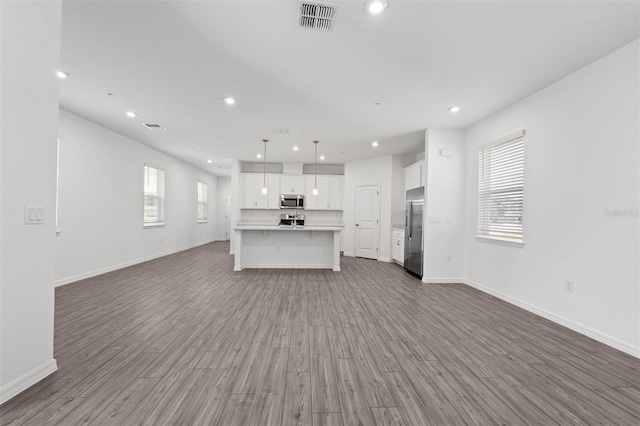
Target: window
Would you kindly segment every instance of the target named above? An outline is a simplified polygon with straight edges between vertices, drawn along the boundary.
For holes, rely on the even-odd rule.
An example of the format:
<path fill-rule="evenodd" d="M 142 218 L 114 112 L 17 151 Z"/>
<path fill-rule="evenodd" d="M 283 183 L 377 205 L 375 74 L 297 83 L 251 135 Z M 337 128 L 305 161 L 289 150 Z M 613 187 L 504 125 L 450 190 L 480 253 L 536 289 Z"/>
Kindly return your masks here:
<path fill-rule="evenodd" d="M 484 146 L 479 149 L 478 204 L 478 237 L 505 241 L 521 245 L 523 241 L 523 199 L 524 177 L 524 138 L 525 134 L 524 130 L 500 140 Z"/>
<path fill-rule="evenodd" d="M 207 222 L 207 209 L 208 189 L 208 185 L 205 183 L 199 181 L 197 185 L 197 196 L 198 200 L 197 207 L 197 222 Z"/>
<path fill-rule="evenodd" d="M 164 203 L 165 171 L 146 165 L 144 167 L 144 226 L 164 225 Z"/>

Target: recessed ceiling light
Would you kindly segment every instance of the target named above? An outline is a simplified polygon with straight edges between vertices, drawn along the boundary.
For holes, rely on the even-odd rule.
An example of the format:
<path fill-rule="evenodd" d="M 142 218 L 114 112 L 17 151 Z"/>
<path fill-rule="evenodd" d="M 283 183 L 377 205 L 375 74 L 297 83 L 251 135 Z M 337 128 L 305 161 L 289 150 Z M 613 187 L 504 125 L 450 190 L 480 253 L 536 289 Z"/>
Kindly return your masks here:
<path fill-rule="evenodd" d="M 370 14 L 378 14 L 385 10 L 388 4 L 387 0 L 368 0 L 366 3 L 366 7 Z"/>
<path fill-rule="evenodd" d="M 256 157 L 258 158 L 262 158 L 262 154 L 257 154 Z"/>
<path fill-rule="evenodd" d="M 67 73 L 62 71 L 58 71 L 57 74 L 58 78 L 63 79 L 65 79 L 71 76 Z"/>
<path fill-rule="evenodd" d="M 293 146 L 293 150 L 296 151 L 300 150 L 299 149 L 299 147 L 297 146 Z"/>
<path fill-rule="evenodd" d="M 207 163 L 211 164 L 212 162 L 213 161 L 209 159 L 208 161 L 207 159 Z"/>
<path fill-rule="evenodd" d="M 232 97 L 225 97 L 224 100 L 226 104 L 231 105 L 235 104 L 236 100 Z"/>
<path fill-rule="evenodd" d="M 320 156 L 319 159 L 321 160 L 325 160 L 325 156 Z"/>
<path fill-rule="evenodd" d="M 126 113 L 127 116 L 131 118 L 133 118 L 137 116 L 137 113 L 132 111 L 130 111 Z"/>
<path fill-rule="evenodd" d="M 375 147 L 376 147 L 380 144 L 376 141 L 374 141 L 373 143 L 372 141 L 372 146 Z"/>
<path fill-rule="evenodd" d="M 448 108 L 451 113 L 455 113 L 459 112 L 460 108 L 461 107 L 456 106 L 452 106 Z"/>

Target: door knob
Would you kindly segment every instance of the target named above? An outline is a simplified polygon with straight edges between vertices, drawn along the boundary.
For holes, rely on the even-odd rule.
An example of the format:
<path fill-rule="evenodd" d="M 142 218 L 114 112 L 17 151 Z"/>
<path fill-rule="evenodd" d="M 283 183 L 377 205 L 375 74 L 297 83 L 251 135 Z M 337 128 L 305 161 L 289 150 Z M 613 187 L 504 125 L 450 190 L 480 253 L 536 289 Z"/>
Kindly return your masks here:
<path fill-rule="evenodd" d="M 359 226 L 359 224 L 356 224 L 356 226 Z"/>

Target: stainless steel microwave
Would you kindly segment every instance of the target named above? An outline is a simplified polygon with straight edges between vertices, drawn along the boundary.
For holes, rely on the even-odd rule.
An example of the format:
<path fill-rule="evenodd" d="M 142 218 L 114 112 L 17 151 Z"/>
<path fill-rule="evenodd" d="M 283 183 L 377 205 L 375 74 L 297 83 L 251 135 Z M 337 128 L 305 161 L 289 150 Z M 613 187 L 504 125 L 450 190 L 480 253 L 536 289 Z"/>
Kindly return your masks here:
<path fill-rule="evenodd" d="M 305 199 L 304 195 L 296 194 L 280 194 L 280 209 L 305 209 Z"/>

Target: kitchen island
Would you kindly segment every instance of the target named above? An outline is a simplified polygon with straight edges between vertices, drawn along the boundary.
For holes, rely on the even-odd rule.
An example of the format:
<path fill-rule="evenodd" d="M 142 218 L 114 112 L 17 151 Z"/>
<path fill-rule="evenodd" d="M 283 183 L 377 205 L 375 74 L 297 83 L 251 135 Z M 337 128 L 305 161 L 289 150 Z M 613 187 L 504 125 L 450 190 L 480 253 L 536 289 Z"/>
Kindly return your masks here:
<path fill-rule="evenodd" d="M 335 225 L 322 226 L 318 225 L 296 226 L 242 224 L 235 227 L 236 243 L 234 271 L 241 271 L 247 268 L 321 269 L 331 269 L 335 271 L 340 271 L 340 233 L 344 227 Z"/>

